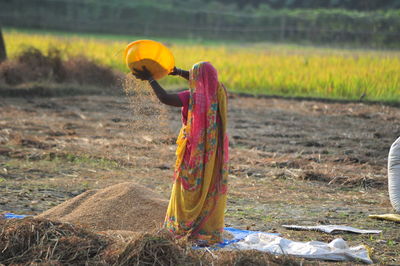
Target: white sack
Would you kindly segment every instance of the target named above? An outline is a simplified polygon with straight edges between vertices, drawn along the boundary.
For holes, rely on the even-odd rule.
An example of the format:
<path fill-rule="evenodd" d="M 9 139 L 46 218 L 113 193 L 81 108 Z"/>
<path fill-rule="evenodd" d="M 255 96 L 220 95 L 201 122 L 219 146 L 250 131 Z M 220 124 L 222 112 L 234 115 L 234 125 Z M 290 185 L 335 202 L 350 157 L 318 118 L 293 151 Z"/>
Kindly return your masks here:
<path fill-rule="evenodd" d="M 361 261 L 369 264 L 373 263 L 369 256 L 367 249 L 362 245 L 354 247 L 348 247 L 347 243 L 342 239 L 340 238 L 335 239 L 329 243 L 319 242 L 320 241 L 300 242 L 292 241 L 281 237 L 263 233 L 258 233 L 249 235 L 243 240 L 229 246 L 242 250 L 246 250 L 253 249 L 278 255 L 286 254 L 304 258 L 337 261 Z"/>
<path fill-rule="evenodd" d="M 400 213 L 400 136 L 392 145 L 389 153 L 388 160 L 388 186 L 390 201 L 393 207 L 396 211 Z"/>

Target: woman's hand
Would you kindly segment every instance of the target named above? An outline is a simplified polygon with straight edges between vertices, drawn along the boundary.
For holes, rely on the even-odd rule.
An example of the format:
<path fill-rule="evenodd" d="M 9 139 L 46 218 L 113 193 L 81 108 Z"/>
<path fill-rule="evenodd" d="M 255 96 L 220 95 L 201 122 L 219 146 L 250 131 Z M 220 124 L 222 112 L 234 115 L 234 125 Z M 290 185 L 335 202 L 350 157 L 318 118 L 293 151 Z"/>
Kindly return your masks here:
<path fill-rule="evenodd" d="M 167 75 L 170 75 L 175 76 L 180 74 L 181 73 L 181 69 L 179 69 L 176 67 L 174 67 L 172 71 Z"/>
<path fill-rule="evenodd" d="M 174 67 L 174 68 L 168 75 L 176 76 L 180 76 L 188 80 L 189 80 L 189 71 L 184 70 L 176 67 Z"/>
<path fill-rule="evenodd" d="M 144 80 L 152 80 L 153 78 L 151 73 L 144 65 L 142 70 L 134 68 L 133 69 L 134 72 L 132 73 L 137 79 Z"/>

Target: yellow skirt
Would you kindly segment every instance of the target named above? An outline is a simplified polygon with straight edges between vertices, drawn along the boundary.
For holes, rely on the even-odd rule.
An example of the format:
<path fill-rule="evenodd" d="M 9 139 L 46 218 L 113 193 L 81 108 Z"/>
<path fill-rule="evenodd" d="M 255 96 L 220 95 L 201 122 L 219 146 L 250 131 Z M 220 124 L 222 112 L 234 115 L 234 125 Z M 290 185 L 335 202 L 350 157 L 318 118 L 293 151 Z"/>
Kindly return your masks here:
<path fill-rule="evenodd" d="M 190 178 L 190 169 L 181 169 L 180 173 L 176 173 L 177 175 L 172 190 L 164 226 L 169 230 L 178 236 L 189 236 L 189 238 L 196 240 L 203 240 L 210 244 L 218 243 L 222 241 L 222 234 L 224 226 L 224 214 L 226 206 L 226 194 L 221 191 L 211 189 L 215 186 L 217 175 L 220 168 L 218 164 L 220 158 L 217 158 L 217 153 L 215 152 L 205 169 L 205 174 L 203 179 L 192 182 L 187 178 Z M 183 159 L 187 140 L 184 137 L 185 128 L 183 127 L 177 141 L 178 146 L 177 153 L 177 164 L 180 165 Z M 186 179 L 189 183 L 194 184 L 194 189 L 186 189 L 182 183 L 182 179 Z"/>

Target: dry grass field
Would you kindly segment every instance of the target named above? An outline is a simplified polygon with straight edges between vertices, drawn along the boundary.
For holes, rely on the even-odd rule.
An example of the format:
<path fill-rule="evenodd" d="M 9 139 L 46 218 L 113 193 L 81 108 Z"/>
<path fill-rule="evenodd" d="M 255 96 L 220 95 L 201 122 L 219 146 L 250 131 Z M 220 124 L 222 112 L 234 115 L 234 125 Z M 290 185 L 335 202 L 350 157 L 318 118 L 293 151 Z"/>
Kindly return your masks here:
<path fill-rule="evenodd" d="M 373 250 L 373 260 L 378 263 L 398 264 L 400 239 L 398 224 L 368 219 L 368 214 L 392 212 L 387 194 L 386 157 L 391 143 L 400 131 L 399 122 L 400 112 L 398 108 L 381 105 L 368 105 L 360 103 L 331 103 L 323 102 L 241 97 L 233 95 L 230 99 L 229 128 L 231 140 L 230 187 L 226 222 L 228 226 L 281 233 L 286 238 L 306 241 L 313 240 L 329 241 L 336 237 L 342 237 L 352 245 L 365 244 Z M 135 131 L 131 105 L 125 96 L 81 96 L 77 95 L 64 97 L 0 98 L 0 123 L 0 210 L 26 214 L 38 214 L 91 188 L 100 188 L 127 181 L 137 182 L 169 198 L 174 160 L 175 138 L 180 125 L 179 109 L 165 109 L 163 119 L 168 125 L 167 130 L 159 128 L 158 123 L 149 131 Z M 320 233 L 291 231 L 281 228 L 281 224 L 339 224 L 372 229 L 383 229 L 383 234 L 373 236 L 348 234 L 330 235 Z M 151 114 L 142 113 L 145 122 Z M 158 108 L 154 102 L 149 107 Z"/>

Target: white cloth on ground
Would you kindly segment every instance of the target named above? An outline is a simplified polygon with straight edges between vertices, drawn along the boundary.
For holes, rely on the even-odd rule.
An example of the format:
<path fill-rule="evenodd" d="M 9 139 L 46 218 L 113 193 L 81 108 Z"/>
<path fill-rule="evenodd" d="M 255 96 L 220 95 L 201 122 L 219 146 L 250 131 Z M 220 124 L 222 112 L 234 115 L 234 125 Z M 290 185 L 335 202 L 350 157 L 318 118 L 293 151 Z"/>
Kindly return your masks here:
<path fill-rule="evenodd" d="M 374 262 L 370 259 L 368 251 L 364 245 L 349 247 L 343 239 L 339 238 L 335 239 L 329 243 L 319 242 L 320 241 L 301 242 L 293 241 L 274 235 L 263 233 L 250 234 L 243 240 L 225 247 L 227 248 L 245 250 L 252 250 L 252 249 L 279 255 L 283 255 L 283 254 L 310 259 L 328 260 L 335 261 L 357 261 L 371 264 Z"/>
<path fill-rule="evenodd" d="M 331 234 L 334 233 L 344 232 L 348 232 L 362 234 L 378 234 L 382 232 L 382 230 L 368 230 L 360 229 L 348 226 L 340 225 L 326 225 L 310 226 L 290 225 L 282 225 L 282 227 L 284 227 L 288 229 L 299 230 L 308 230 L 319 231 Z"/>

